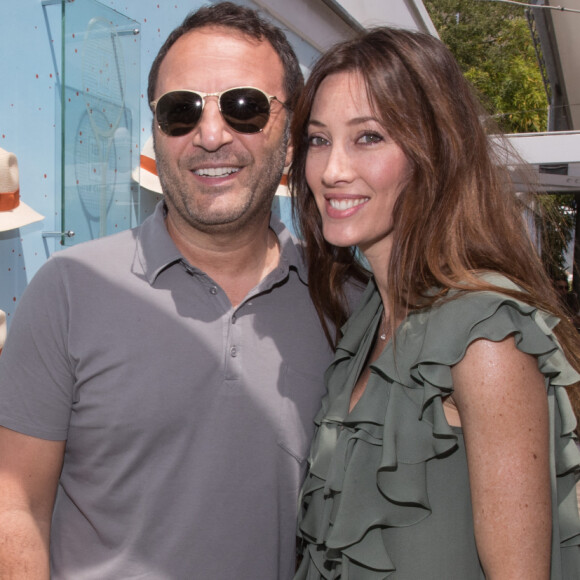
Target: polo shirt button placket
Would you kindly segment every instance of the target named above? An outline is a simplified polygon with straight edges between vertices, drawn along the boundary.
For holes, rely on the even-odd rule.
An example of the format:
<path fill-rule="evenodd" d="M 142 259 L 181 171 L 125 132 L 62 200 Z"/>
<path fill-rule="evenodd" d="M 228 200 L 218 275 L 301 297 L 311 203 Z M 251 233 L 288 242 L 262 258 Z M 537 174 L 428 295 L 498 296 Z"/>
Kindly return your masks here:
<path fill-rule="evenodd" d="M 241 353 L 240 346 L 242 337 L 240 336 L 241 328 L 237 328 L 237 323 L 239 311 L 241 310 L 242 306 L 240 305 L 237 309 L 233 309 L 229 314 L 228 347 L 227 353 L 229 354 L 226 373 L 229 380 L 239 379 L 241 375 L 241 371 L 240 367 L 241 363 Z"/>

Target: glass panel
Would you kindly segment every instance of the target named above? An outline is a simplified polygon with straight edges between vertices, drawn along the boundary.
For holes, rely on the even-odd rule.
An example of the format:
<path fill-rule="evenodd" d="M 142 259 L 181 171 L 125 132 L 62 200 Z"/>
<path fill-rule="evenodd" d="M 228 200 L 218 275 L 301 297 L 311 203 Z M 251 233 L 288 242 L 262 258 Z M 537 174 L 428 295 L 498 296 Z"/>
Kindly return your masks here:
<path fill-rule="evenodd" d="M 61 112 L 62 144 L 62 232 L 73 231 L 75 237 L 63 237 L 63 244 L 70 245 L 101 237 L 136 225 L 139 208 L 139 188 L 131 179 L 131 169 L 138 161 L 140 88 L 140 44 L 139 27 L 136 22 L 94 0 L 63 1 L 62 108 Z"/>

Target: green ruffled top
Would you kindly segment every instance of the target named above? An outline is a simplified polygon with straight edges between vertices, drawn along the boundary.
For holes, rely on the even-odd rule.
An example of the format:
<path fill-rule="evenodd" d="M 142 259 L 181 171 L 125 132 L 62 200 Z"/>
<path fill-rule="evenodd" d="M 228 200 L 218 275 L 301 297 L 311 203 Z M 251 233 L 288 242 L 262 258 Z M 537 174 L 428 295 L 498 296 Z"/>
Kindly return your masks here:
<path fill-rule="evenodd" d="M 396 331 L 396 362 L 391 340 L 371 368 L 371 376 L 362 397 L 349 415 L 348 409 L 352 389 L 362 371 L 380 323 L 383 307 L 376 285 L 371 281 L 356 312 L 343 329 L 344 335 L 325 377 L 328 390 L 316 419 L 317 429 L 311 450 L 309 472 L 302 491 L 299 526 L 304 556 L 294 579 L 391 580 L 461 580 L 484 579 L 475 544 L 466 456 L 461 429 L 447 424 L 441 399 L 454 391 L 450 368 L 464 357 L 467 347 L 480 337 L 497 342 L 513 334 L 518 349 L 535 357 L 545 378 L 550 410 L 553 534 L 551 579 L 580 579 L 580 526 L 574 485 L 580 476 L 580 457 L 573 434 L 576 421 L 564 387 L 580 379 L 565 358 L 552 330 L 559 320 L 524 303 L 496 292 L 470 292 L 431 308 L 410 314 Z M 504 277 L 493 275 L 485 278 L 499 286 L 516 288 Z"/>

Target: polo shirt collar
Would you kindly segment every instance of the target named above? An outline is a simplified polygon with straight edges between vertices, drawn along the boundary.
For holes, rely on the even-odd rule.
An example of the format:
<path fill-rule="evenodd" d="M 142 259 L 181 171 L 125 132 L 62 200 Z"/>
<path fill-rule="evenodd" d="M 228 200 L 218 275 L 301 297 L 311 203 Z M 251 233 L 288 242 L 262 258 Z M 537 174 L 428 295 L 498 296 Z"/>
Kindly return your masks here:
<path fill-rule="evenodd" d="M 307 285 L 308 279 L 304 248 L 304 243 L 296 239 L 280 219 L 271 214 L 270 222 L 270 226 L 277 236 L 279 241 L 280 251 L 280 261 L 279 268 L 283 269 L 286 275 L 289 269 L 295 270 L 303 283 Z"/>
<path fill-rule="evenodd" d="M 137 255 L 144 275 L 150 284 L 154 283 L 158 275 L 165 269 L 171 265 L 182 261 L 183 257 L 175 245 L 167 230 L 165 222 L 166 208 L 162 199 L 157 205 L 152 215 L 147 218 L 137 229 Z M 307 285 L 307 269 L 305 264 L 303 244 L 295 239 L 282 222 L 276 216 L 271 216 L 270 226 L 277 236 L 279 241 L 281 254 L 279 267 L 286 275 L 290 269 L 295 270 L 302 281 Z"/>

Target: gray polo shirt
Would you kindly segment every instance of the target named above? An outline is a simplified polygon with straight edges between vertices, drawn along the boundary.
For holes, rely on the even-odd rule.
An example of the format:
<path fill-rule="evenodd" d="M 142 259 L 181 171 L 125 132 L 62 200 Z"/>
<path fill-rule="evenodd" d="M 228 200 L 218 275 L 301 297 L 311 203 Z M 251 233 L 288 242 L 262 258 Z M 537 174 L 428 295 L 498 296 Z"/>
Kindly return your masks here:
<path fill-rule="evenodd" d="M 297 496 L 304 475 L 313 422 L 324 389 L 322 376 L 332 356 L 309 298 L 300 249 L 280 222 L 271 222 L 281 244 L 281 263 L 234 309 L 222 289 L 196 266 L 186 264 L 166 231 L 162 205 L 141 227 L 56 253 L 33 278 L 17 309 L 0 362 L 0 425 L 35 437 L 67 441 L 65 460 L 55 507 L 51 541 L 52 578 L 73 580 L 166 579 L 251 580 L 288 579 L 293 576 Z"/>

